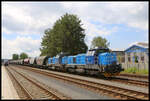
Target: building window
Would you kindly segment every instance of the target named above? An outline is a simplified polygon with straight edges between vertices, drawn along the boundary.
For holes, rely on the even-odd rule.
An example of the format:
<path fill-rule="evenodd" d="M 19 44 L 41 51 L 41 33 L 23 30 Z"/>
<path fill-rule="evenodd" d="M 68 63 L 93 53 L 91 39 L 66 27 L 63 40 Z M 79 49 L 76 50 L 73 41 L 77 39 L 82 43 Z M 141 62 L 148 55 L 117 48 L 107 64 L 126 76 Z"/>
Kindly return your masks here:
<path fill-rule="evenodd" d="M 127 56 L 130 57 L 130 53 L 127 53 Z"/>
<path fill-rule="evenodd" d="M 132 59 L 133 62 L 135 62 L 135 56 L 133 56 Z"/>
<path fill-rule="evenodd" d="M 129 56 L 128 58 L 128 62 L 131 62 L 131 60 Z"/>
<path fill-rule="evenodd" d="M 144 56 L 142 56 L 141 59 L 142 62 L 144 62 Z"/>
<path fill-rule="evenodd" d="M 121 59 L 121 63 L 122 61 L 124 64 L 125 60 L 125 57 L 122 57 Z"/>
<path fill-rule="evenodd" d="M 138 62 L 139 57 L 135 55 L 135 63 L 139 63 Z"/>

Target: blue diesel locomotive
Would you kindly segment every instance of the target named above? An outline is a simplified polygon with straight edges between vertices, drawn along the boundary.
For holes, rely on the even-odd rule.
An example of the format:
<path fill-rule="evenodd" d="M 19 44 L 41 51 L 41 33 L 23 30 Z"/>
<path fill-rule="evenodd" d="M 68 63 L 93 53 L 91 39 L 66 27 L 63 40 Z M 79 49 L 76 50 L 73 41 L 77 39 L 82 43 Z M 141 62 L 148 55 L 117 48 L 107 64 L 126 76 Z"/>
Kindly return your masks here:
<path fill-rule="evenodd" d="M 52 68 L 57 70 L 61 70 L 65 71 L 74 72 L 86 74 L 92 74 L 90 75 L 97 74 L 101 74 L 105 76 L 105 77 L 109 77 L 119 75 L 120 72 L 124 70 L 123 69 L 120 64 L 117 64 L 117 58 L 115 53 L 109 52 L 111 51 L 107 48 L 97 47 L 99 48 L 91 49 L 85 54 L 80 54 L 73 56 L 67 56 L 66 54 L 62 53 L 58 54 L 57 56 L 52 58 L 53 57 L 48 58 L 48 63 L 47 61 L 48 68 Z"/>

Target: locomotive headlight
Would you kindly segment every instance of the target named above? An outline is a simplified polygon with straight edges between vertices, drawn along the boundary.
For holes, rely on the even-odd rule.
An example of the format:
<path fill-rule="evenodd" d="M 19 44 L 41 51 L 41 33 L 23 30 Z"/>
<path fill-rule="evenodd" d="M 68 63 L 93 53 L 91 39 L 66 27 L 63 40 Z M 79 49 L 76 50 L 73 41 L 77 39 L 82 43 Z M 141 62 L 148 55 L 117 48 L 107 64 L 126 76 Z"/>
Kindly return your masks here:
<path fill-rule="evenodd" d="M 118 62 L 115 64 L 120 65 Z"/>

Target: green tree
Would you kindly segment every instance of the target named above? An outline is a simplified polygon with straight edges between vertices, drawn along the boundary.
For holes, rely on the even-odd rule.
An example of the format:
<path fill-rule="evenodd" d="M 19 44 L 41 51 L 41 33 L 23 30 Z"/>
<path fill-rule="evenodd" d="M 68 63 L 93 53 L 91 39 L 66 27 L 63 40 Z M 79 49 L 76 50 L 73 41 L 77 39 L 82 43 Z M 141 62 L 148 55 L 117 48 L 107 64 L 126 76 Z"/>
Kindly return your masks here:
<path fill-rule="evenodd" d="M 50 29 L 46 29 L 44 33 L 44 35 L 42 39 L 40 51 L 41 51 L 41 55 L 45 55 L 54 56 L 61 52 L 68 52 L 70 54 L 74 55 L 80 53 L 84 53 L 86 52 L 88 48 L 84 41 L 85 35 L 84 31 L 85 31 L 82 27 L 81 20 L 75 15 L 66 13 L 65 15 L 61 16 L 61 18 L 57 20 L 54 24 L 54 26 Z"/>
<path fill-rule="evenodd" d="M 20 59 L 24 59 L 29 57 L 28 56 L 27 54 L 23 52 L 23 53 L 20 54 Z"/>
<path fill-rule="evenodd" d="M 106 39 L 99 36 L 98 37 L 94 37 L 94 39 L 92 41 L 92 45 L 90 46 L 95 47 L 101 47 L 108 48 L 110 44 Z"/>
<path fill-rule="evenodd" d="M 53 34 L 51 33 L 53 33 L 51 29 L 46 29 L 44 33 L 44 36 L 43 36 L 41 44 L 42 48 L 40 48 L 41 53 L 40 56 L 46 55 L 53 56 L 55 55 L 52 55 L 57 53 L 57 51 L 55 46 L 55 42 L 53 42 Z"/>
<path fill-rule="evenodd" d="M 12 57 L 13 60 L 18 60 L 19 59 L 19 55 L 17 54 L 13 54 Z"/>

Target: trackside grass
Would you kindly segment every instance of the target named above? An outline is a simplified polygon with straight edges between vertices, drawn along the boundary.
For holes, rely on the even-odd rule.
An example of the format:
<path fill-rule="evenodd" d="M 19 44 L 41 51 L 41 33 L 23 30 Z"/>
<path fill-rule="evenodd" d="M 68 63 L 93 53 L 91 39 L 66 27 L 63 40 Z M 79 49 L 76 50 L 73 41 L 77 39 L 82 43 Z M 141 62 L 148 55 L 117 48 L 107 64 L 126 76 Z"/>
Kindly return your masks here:
<path fill-rule="evenodd" d="M 131 67 L 126 69 L 121 73 L 125 73 L 138 74 L 148 74 L 149 70 L 148 72 L 148 69 L 138 69 L 135 67 Z"/>

